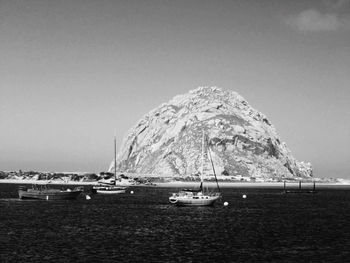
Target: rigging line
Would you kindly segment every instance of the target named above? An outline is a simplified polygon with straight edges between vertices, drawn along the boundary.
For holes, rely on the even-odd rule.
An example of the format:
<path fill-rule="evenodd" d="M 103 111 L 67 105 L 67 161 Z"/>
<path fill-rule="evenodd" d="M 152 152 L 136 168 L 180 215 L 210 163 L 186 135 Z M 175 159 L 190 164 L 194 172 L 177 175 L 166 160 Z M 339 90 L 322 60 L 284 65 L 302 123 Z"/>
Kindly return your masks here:
<path fill-rule="evenodd" d="M 207 139 L 208 151 L 212 167 L 216 182 L 218 190 L 220 191 L 218 192 L 221 192 L 218 182 L 216 174 L 214 165 L 212 160 L 211 151 L 210 146 L 209 148 L 208 137 Z"/>
<path fill-rule="evenodd" d="M 114 137 L 114 174 L 115 186 L 117 183 L 116 168 L 116 134 Z"/>

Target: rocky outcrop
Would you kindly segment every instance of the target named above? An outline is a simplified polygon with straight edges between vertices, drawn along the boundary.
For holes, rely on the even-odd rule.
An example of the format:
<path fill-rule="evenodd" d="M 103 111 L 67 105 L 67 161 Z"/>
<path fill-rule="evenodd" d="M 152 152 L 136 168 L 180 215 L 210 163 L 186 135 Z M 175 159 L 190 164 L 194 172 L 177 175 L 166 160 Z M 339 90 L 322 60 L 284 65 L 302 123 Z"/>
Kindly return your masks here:
<path fill-rule="evenodd" d="M 124 141 L 121 149 L 117 158 L 117 169 L 124 172 L 144 174 L 156 174 L 168 176 L 185 176 L 198 173 L 201 165 L 201 140 L 203 131 L 207 135 L 214 165 L 217 174 L 237 178 L 245 178 L 249 180 L 272 181 L 286 178 L 299 177 L 307 178 L 312 176 L 312 168 L 310 164 L 296 161 L 285 143 L 281 141 L 274 127 L 265 115 L 251 107 L 245 99 L 235 92 L 225 90 L 215 87 L 201 87 L 183 95 L 177 96 L 168 102 L 161 105 L 144 116 L 128 134 Z M 212 173 L 208 164 L 205 168 L 206 173 Z M 113 170 L 113 161 L 109 169 Z"/>

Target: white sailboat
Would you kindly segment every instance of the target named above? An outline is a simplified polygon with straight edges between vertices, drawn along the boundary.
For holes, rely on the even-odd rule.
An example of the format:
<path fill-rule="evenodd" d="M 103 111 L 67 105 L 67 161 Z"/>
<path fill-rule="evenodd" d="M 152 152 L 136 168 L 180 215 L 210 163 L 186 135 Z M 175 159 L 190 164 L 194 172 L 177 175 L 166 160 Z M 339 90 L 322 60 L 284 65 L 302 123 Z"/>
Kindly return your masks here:
<path fill-rule="evenodd" d="M 102 183 L 102 184 L 93 187 L 93 192 L 97 193 L 98 194 L 118 194 L 125 193 L 127 188 L 127 186 L 122 186 L 117 184 L 118 181 L 116 173 L 116 137 L 114 137 L 114 185 Z"/>
<path fill-rule="evenodd" d="M 214 204 L 221 196 L 220 189 L 216 178 L 218 192 L 205 192 L 203 188 L 203 183 L 204 161 L 204 153 L 207 143 L 205 139 L 204 133 L 203 131 L 202 148 L 202 157 L 201 172 L 200 177 L 201 181 L 199 189 L 183 189 L 177 193 L 173 193 L 169 198 L 169 202 L 176 205 L 181 206 L 210 206 Z M 216 176 L 215 169 L 211 157 L 210 148 L 208 148 L 208 153 L 211 163 L 215 178 Z"/>

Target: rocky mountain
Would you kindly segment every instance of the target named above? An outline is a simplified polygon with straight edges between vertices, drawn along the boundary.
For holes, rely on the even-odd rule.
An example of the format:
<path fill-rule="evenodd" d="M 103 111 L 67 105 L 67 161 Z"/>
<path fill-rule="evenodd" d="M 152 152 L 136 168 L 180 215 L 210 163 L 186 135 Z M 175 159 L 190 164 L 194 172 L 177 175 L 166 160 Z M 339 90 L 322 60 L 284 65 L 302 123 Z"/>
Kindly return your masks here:
<path fill-rule="evenodd" d="M 117 169 L 124 172 L 144 174 L 156 174 L 166 176 L 180 176 L 184 177 L 199 173 L 201 165 L 202 139 L 202 131 L 206 134 L 215 169 L 217 175 L 238 179 L 258 181 L 274 181 L 284 179 L 312 177 L 312 168 L 310 163 L 299 162 L 294 158 L 284 142 L 279 137 L 277 131 L 265 115 L 251 107 L 245 99 L 235 92 L 215 87 L 200 87 L 186 94 L 177 96 L 168 102 L 161 105 L 144 116 L 130 131 L 124 141 L 117 157 Z M 205 174 L 213 174 L 210 164 L 207 160 L 205 168 Z M 109 169 L 113 170 L 113 161 Z"/>

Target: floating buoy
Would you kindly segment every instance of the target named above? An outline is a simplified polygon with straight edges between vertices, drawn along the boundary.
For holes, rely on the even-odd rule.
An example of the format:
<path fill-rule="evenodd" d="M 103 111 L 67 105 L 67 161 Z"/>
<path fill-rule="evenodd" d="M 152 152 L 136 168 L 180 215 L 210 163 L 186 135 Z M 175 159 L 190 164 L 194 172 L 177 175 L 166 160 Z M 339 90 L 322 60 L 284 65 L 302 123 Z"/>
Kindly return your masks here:
<path fill-rule="evenodd" d="M 134 194 L 134 191 L 130 191 L 130 194 Z"/>
<path fill-rule="evenodd" d="M 224 206 L 228 206 L 228 202 L 224 202 Z"/>
<path fill-rule="evenodd" d="M 244 199 L 247 197 L 245 194 L 241 197 Z"/>
<path fill-rule="evenodd" d="M 90 200 L 92 198 L 88 195 L 86 195 L 86 200 Z"/>

